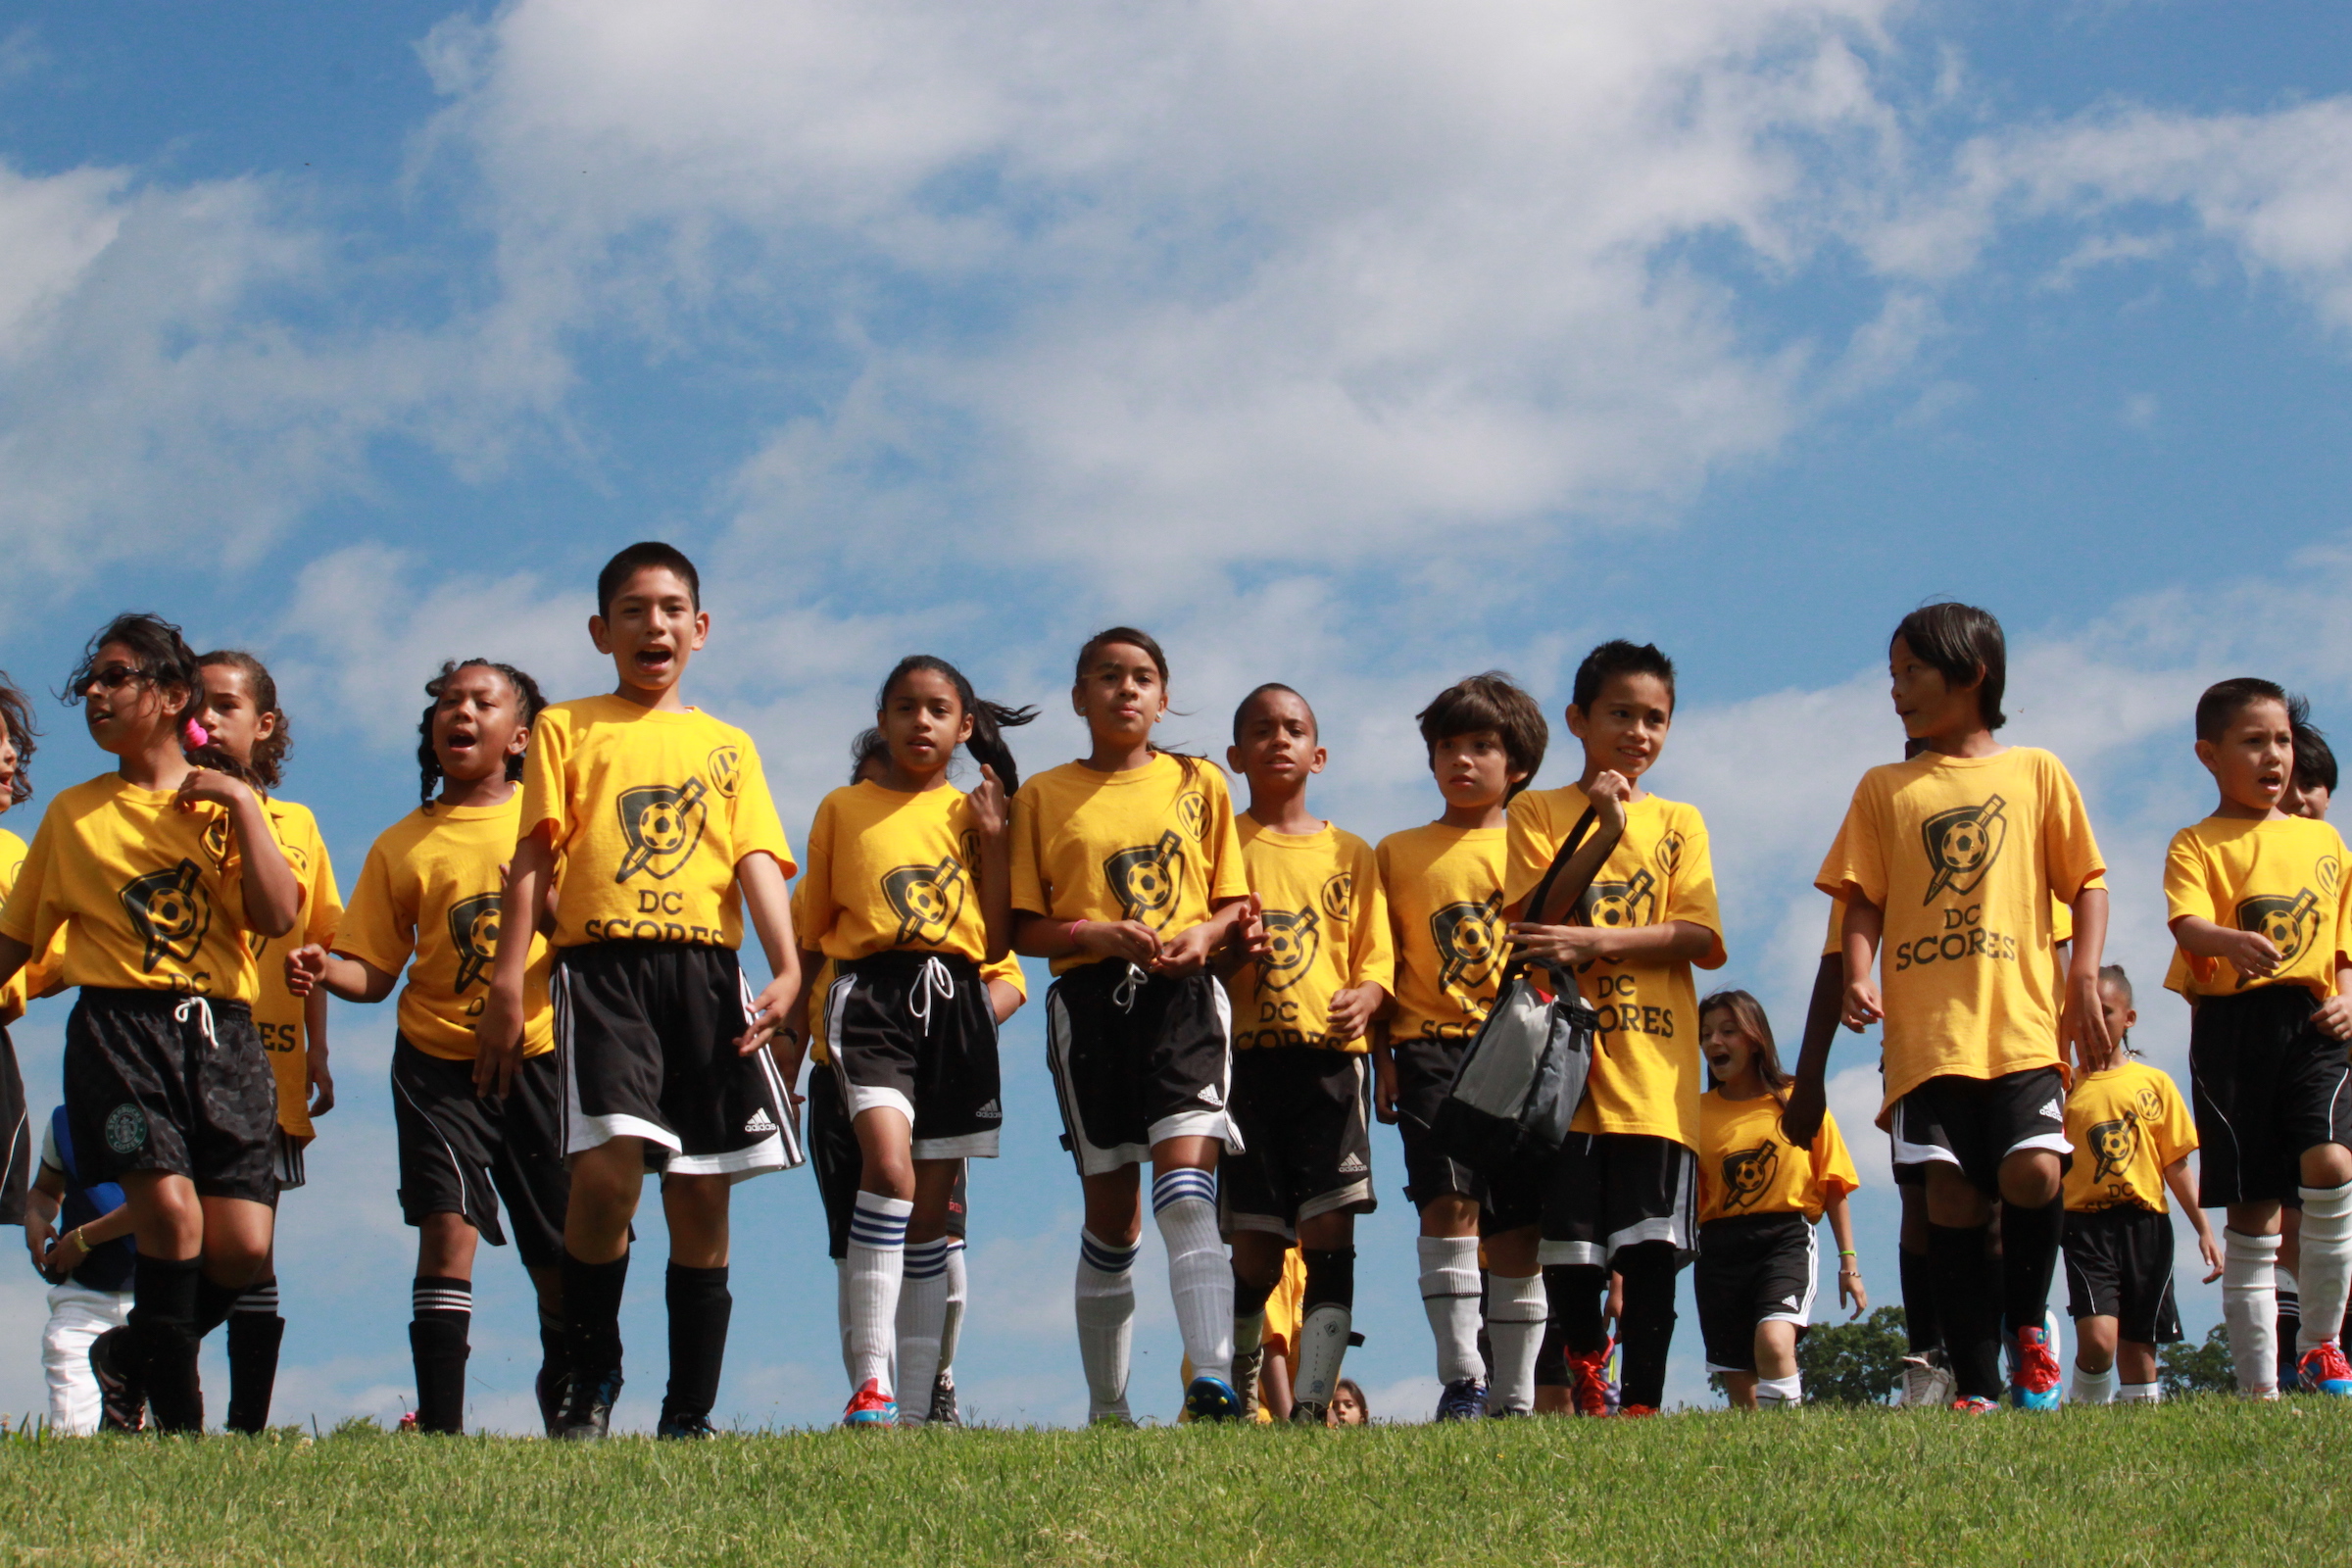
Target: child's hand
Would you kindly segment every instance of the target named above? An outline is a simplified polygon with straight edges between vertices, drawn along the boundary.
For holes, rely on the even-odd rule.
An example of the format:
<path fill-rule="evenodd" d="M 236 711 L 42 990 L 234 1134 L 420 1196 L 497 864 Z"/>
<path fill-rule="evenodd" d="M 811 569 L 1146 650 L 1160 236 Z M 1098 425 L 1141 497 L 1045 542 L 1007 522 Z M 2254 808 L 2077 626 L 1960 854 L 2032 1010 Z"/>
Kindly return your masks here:
<path fill-rule="evenodd" d="M 1385 1051 L 1376 1054 L 1374 1062 L 1374 1107 L 1376 1116 L 1380 1123 L 1394 1125 L 1397 1120 L 1398 1078 L 1394 1060 Z"/>
<path fill-rule="evenodd" d="M 1146 966 L 1155 973 L 1180 978 L 1199 973 L 1204 968 L 1216 946 L 1213 924 L 1205 922 L 1187 929 L 1163 944 L 1157 956 Z"/>
<path fill-rule="evenodd" d="M 1781 1118 L 1783 1137 L 1795 1149 L 1809 1149 L 1820 1131 L 1826 1107 L 1826 1096 L 1822 1085 L 1800 1076 L 1792 1082 Z"/>
<path fill-rule="evenodd" d="M 2115 1048 L 2107 1028 L 2096 970 L 2069 971 L 2060 1046 L 2073 1048 L 2075 1060 L 2085 1065 L 2109 1062 Z"/>
<path fill-rule="evenodd" d="M 335 1090 L 326 1054 L 321 1051 L 314 1049 L 308 1053 L 307 1074 L 311 1095 L 308 1114 L 315 1118 L 324 1115 L 333 1109 L 336 1102 Z"/>
<path fill-rule="evenodd" d="M 767 1047 L 779 1028 L 798 989 L 797 983 L 788 984 L 783 976 L 770 980 L 756 997 L 751 1022 L 745 1034 L 734 1041 L 739 1054 L 747 1056 Z"/>
<path fill-rule="evenodd" d="M 328 956 L 325 947 L 310 943 L 288 954 L 285 962 L 285 979 L 289 994 L 299 998 L 307 998 L 324 974 Z"/>
<path fill-rule="evenodd" d="M 1077 921 L 1071 938 L 1078 951 L 1095 956 L 1123 958 L 1139 965 L 1150 965 L 1159 956 L 1161 946 L 1158 932 L 1140 921 Z"/>
<path fill-rule="evenodd" d="M 1334 995 L 1329 1005 L 1327 1019 L 1327 1039 L 1335 1043 L 1352 1042 L 1365 1035 L 1384 997 L 1381 987 L 1368 984 L 1345 989 Z"/>
<path fill-rule="evenodd" d="M 227 774 L 205 768 L 195 768 L 186 776 L 177 793 L 177 806 L 182 810 L 192 810 L 199 803 L 233 808 L 242 800 L 251 800 L 251 792 L 246 785 Z"/>
<path fill-rule="evenodd" d="M 981 782 L 966 795 L 977 830 L 984 841 L 1001 840 L 1009 830 L 1009 805 L 1000 779 L 989 764 L 981 763 Z"/>
<path fill-rule="evenodd" d="M 1631 782 L 1615 770 L 1604 770 L 1595 776 L 1587 793 L 1595 811 L 1596 827 L 1612 834 L 1621 834 L 1627 822 L 1627 804 L 1633 789 Z"/>
<path fill-rule="evenodd" d="M 521 1056 L 523 1038 L 520 999 L 494 983 L 485 998 L 483 1009 L 474 1026 L 477 1044 L 474 1077 L 476 1097 L 503 1098 L 510 1090 Z"/>
<path fill-rule="evenodd" d="M 1838 1271 L 1838 1290 L 1840 1306 L 1850 1301 L 1853 1308 L 1848 1321 L 1859 1319 L 1867 1309 L 1868 1298 L 1860 1270 L 1852 1260 L 1844 1260 Z"/>
<path fill-rule="evenodd" d="M 2220 950 L 2216 956 L 2229 961 L 2238 972 L 2242 983 L 2265 979 L 2275 972 L 2280 960 L 2278 950 L 2271 940 L 2257 932 L 2216 927 L 2220 934 L 2215 942 Z"/>
<path fill-rule="evenodd" d="M 2352 999 L 2340 994 L 2324 1001 L 2313 1015 L 2314 1026 L 2327 1037 L 2338 1041 L 2352 1039 Z"/>
<path fill-rule="evenodd" d="M 1603 948 L 1608 933 L 1592 927 L 1578 925 L 1553 926 L 1520 921 L 1509 926 L 1509 935 L 1518 959 L 1569 969 L 1605 956 Z"/>
<path fill-rule="evenodd" d="M 1850 1031 L 1861 1032 L 1874 1023 L 1881 1021 L 1886 1016 L 1877 987 L 1867 979 L 1854 981 L 1847 986 L 1841 1007 L 1841 1021 Z"/>
<path fill-rule="evenodd" d="M 2224 1254 L 2217 1238 L 2208 1226 L 2200 1231 L 2198 1238 L 2199 1254 L 2209 1271 L 2204 1277 L 2203 1283 L 2210 1284 L 2221 1278 L 2224 1271 Z"/>

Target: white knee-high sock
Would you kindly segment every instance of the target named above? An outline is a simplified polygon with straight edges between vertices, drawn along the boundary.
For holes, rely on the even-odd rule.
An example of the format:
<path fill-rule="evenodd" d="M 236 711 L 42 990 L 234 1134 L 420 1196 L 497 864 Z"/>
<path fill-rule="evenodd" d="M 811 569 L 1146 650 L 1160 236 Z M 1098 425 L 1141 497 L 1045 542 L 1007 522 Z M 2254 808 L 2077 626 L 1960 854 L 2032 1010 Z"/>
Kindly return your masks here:
<path fill-rule="evenodd" d="M 2336 1187 L 2300 1189 L 2303 1205 L 2299 1280 L 2302 1314 L 2297 1340 L 2298 1354 L 2338 1339 L 2352 1286 L 2352 1183 Z"/>
<path fill-rule="evenodd" d="M 912 1202 L 861 1191 L 857 1194 L 851 1228 L 848 1261 L 850 1311 L 850 1378 L 854 1393 L 872 1381 L 887 1395 L 895 1389 L 893 1366 L 896 1339 L 896 1318 L 904 1266 L 906 1231 Z"/>
<path fill-rule="evenodd" d="M 2118 1373 L 2112 1364 L 2105 1370 L 2094 1374 L 2076 1363 L 2067 1398 L 2071 1403 L 2101 1404 L 2113 1402 L 2117 1396 Z"/>
<path fill-rule="evenodd" d="M 1478 1240 L 1474 1237 L 1423 1237 L 1417 1239 L 1421 1293 L 1437 1348 L 1437 1376 L 1446 1384 L 1466 1380 L 1484 1383 L 1488 1371 L 1477 1348 L 1481 1293 L 1478 1263 Z"/>
<path fill-rule="evenodd" d="M 2277 1392 L 2275 1267 L 2280 1244 L 2279 1236 L 2250 1236 L 2228 1227 L 2224 1228 L 2225 1259 L 2223 1287 L 2224 1308 L 2234 1368 L 2241 1394 L 2272 1396 Z"/>
<path fill-rule="evenodd" d="M 1083 1230 L 1076 1281 L 1076 1319 L 1082 1362 L 1090 1393 L 1090 1419 L 1129 1416 L 1126 1395 L 1135 1301 L 1131 1269 L 1140 1249 L 1138 1245 L 1113 1246 Z"/>
<path fill-rule="evenodd" d="M 1792 1374 L 1785 1378 L 1771 1379 L 1759 1377 L 1755 1386 L 1758 1409 L 1763 1410 L 1796 1406 L 1802 1402 L 1801 1374 Z"/>
<path fill-rule="evenodd" d="M 1153 1215 L 1166 1247 L 1171 1294 L 1186 1351 L 1198 1375 L 1209 1375 L 1230 1381 L 1233 1352 L 1233 1275 L 1217 1226 L 1214 1174 L 1206 1170 L 1181 1167 L 1157 1172 L 1152 1183 Z"/>
<path fill-rule="evenodd" d="M 903 1396 L 901 1400 L 901 1425 L 920 1426 L 928 1420 L 941 1350 L 947 1305 L 950 1239 L 944 1236 L 929 1242 L 906 1245 L 905 1274 L 897 1312 L 897 1370 Z"/>
<path fill-rule="evenodd" d="M 1487 1324 L 1494 1352 L 1488 1409 L 1532 1411 L 1536 1363 L 1547 1318 L 1547 1297 L 1542 1274 L 1515 1279 L 1491 1272 L 1488 1283 Z"/>
<path fill-rule="evenodd" d="M 951 1237 L 947 1271 L 948 1291 L 942 1331 L 939 1366 L 942 1371 L 951 1371 L 968 1298 L 968 1279 L 966 1261 L 967 1246 L 961 1238 Z"/>
<path fill-rule="evenodd" d="M 2119 1401 L 2127 1404 L 2139 1402 L 2156 1403 L 2162 1401 L 2161 1384 L 2156 1382 L 2142 1384 L 2121 1384 Z"/>

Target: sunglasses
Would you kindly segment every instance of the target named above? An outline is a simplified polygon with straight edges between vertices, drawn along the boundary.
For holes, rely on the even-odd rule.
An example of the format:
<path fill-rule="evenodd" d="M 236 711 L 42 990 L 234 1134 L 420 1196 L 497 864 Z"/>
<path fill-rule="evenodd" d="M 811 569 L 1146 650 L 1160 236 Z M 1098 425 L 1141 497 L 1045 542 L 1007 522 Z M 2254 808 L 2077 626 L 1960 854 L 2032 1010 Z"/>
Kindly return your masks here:
<path fill-rule="evenodd" d="M 147 672 L 138 666 L 120 663 L 114 663 L 92 671 L 83 689 L 94 687 L 112 693 L 132 682 L 146 677 Z"/>

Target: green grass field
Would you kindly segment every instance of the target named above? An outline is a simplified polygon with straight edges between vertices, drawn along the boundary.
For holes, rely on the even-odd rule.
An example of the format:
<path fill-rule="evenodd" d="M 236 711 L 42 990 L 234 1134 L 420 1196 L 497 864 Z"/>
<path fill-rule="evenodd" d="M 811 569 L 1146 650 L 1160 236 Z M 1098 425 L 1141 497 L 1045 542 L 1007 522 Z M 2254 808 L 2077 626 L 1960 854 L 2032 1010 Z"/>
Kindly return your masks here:
<path fill-rule="evenodd" d="M 2301 1398 L 2266 1408 L 2214 1398 L 2148 1409 L 2072 1410 L 2041 1418 L 1817 1408 L 1782 1415 L 1684 1414 L 1640 1423 L 1552 1420 L 1340 1432 L 1212 1429 L 1091 1432 L 802 1433 L 684 1446 L 630 1439 L 585 1448 L 515 1440 L 425 1439 L 366 1431 L 306 1438 L 0 1442 L 0 1561 L 12 1563 L 1040 1563 L 1678 1564 L 1750 1560 L 1842 1564 L 2290 1562 L 2343 1560 L 2352 1550 L 2338 1479 L 2352 1462 L 2352 1411 Z"/>

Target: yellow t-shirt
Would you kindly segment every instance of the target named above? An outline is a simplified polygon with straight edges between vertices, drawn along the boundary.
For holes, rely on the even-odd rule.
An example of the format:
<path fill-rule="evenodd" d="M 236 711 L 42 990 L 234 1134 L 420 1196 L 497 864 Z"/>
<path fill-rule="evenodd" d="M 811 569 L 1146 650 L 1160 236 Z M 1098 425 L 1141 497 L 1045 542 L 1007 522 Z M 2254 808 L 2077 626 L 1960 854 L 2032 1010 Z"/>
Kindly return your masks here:
<path fill-rule="evenodd" d="M 2114 1068 L 2085 1076 L 2073 1089 L 2066 1102 L 2066 1132 L 2074 1154 L 2062 1187 L 2066 1210 L 2079 1212 L 2133 1205 L 2161 1214 L 2170 1212 L 2162 1172 L 2200 1145 L 2193 1121 L 2176 1085 L 2165 1073 L 2142 1062 L 2128 1060 Z"/>
<path fill-rule="evenodd" d="M 1384 837 L 1375 856 L 1382 892 L 1388 901 L 1395 957 L 1395 1009 L 1390 1021 L 1390 1039 L 1398 1043 L 1413 1039 L 1463 1042 L 1474 1036 L 1494 1004 L 1506 955 L 1501 913 L 1506 829 L 1458 829 L 1436 822 Z"/>
<path fill-rule="evenodd" d="M 808 1059 L 812 1066 L 828 1066 L 830 1058 L 826 1033 L 827 997 L 838 974 L 838 963 L 827 956 L 821 960 L 808 992 Z M 980 965 L 980 972 L 984 983 L 1001 981 L 1009 985 L 1025 1000 L 1030 995 L 1019 957 L 1008 953 L 1003 959 Z"/>
<path fill-rule="evenodd" d="M 1690 962 L 1630 962 L 1610 959 L 1591 961 L 1578 969 L 1578 989 L 1598 1013 L 1599 1025 L 1586 1098 L 1573 1125 L 1576 1131 L 1663 1137 L 1696 1149 L 1703 1072 L 1698 1043 L 1696 993 Z M 1697 808 L 1650 795 L 1628 804 L 1626 831 L 1576 908 L 1579 923 L 1605 928 L 1686 922 L 1705 928 L 1715 940 L 1698 966 L 1716 968 L 1726 960 L 1707 831 Z M 1512 802 L 1504 897 L 1506 909 L 1527 901 L 1591 802 L 1580 786 L 1523 793 Z"/>
<path fill-rule="evenodd" d="M 1884 940 L 1879 965 L 1886 1016 L 1884 1026 L 1885 1095 L 1888 1104 L 1931 1077 L 1946 1075 L 1983 1079 L 2057 1064 L 2060 1004 L 2053 953 L 2052 899 L 2069 904 L 2105 871 L 2079 791 L 2059 760 L 2039 748 L 2013 747 L 1988 758 L 1954 758 L 1933 753 L 1866 772 L 1815 884 L 1834 898 L 1860 898 L 1884 909 Z"/>
<path fill-rule="evenodd" d="M 309 1115 L 308 1045 L 305 1004 L 287 989 L 284 966 L 286 955 L 303 944 L 330 945 L 344 909 L 327 851 L 311 809 L 298 804 L 271 797 L 263 807 L 295 877 L 305 890 L 302 920 L 296 929 L 277 939 L 246 935 L 257 964 L 259 992 L 253 1015 L 276 1082 L 279 1124 L 290 1136 L 307 1139 L 316 1134 Z M 210 836 L 217 842 L 227 828 L 224 815 Z"/>
<path fill-rule="evenodd" d="M 1167 938 L 1207 920 L 1219 903 L 1245 897 L 1250 891 L 1225 777 L 1212 762 L 1160 754 L 1141 768 L 1105 774 L 1073 760 L 1025 781 L 1014 800 L 1012 825 L 1012 907 L 1058 920 L 1140 921 Z M 1055 976 L 1092 959 L 1084 954 L 1054 959 Z"/>
<path fill-rule="evenodd" d="M 22 1018 L 29 1000 L 49 994 L 59 983 L 63 937 L 62 930 L 48 953 L 33 956 L 0 988 L 0 1029 Z M 14 887 L 27 853 L 24 841 L 5 829 L 0 829 L 0 903 L 4 903 Z"/>
<path fill-rule="evenodd" d="M 949 785 L 911 795 L 863 782 L 831 791 L 821 802 L 806 841 L 807 868 L 794 887 L 793 915 L 797 942 L 844 961 L 894 949 L 954 954 L 978 962 L 986 957 L 987 934 L 978 882 L 980 841 L 966 794 Z"/>
<path fill-rule="evenodd" d="M 472 1060 L 479 1051 L 474 1031 L 492 981 L 501 930 L 502 867 L 512 861 L 523 807 L 519 789 L 500 806 L 457 808 L 441 805 L 413 811 L 384 830 L 372 844 L 332 947 L 390 976 L 407 972 L 397 1003 L 398 1031 L 419 1052 L 446 1060 Z M 547 984 L 552 953 L 544 937 L 533 931 L 525 979 L 524 1054 L 537 1055 L 554 1048 Z"/>
<path fill-rule="evenodd" d="M 181 810 L 175 792 L 147 790 L 108 773 L 68 789 L 51 800 L 0 918 L 0 932 L 40 952 L 63 943 L 62 981 L 67 986 L 155 990 L 253 1003 L 258 996 L 258 973 L 246 937 L 239 853 L 232 833 L 208 831 L 228 813 L 212 805 Z"/>
<path fill-rule="evenodd" d="M 2324 998 L 2334 994 L 2337 971 L 2352 951 L 2352 887 L 2344 879 L 2345 844 L 2337 829 L 2324 821 L 2295 817 L 2258 821 L 2212 816 L 2177 832 L 2169 846 L 2164 879 L 2168 923 L 2187 915 L 2270 937 L 2282 957 L 2278 971 L 2253 985 L 2301 984 Z M 2251 988 L 2227 960 L 2193 958 L 2177 947 L 2165 985 L 2187 996 L 2227 996 Z"/>
<path fill-rule="evenodd" d="M 1234 1048 L 1323 1047 L 1358 1054 L 1369 1051 L 1369 1034 L 1347 1042 L 1330 1042 L 1326 1030 L 1331 1000 L 1338 992 L 1369 982 L 1390 990 L 1396 981 L 1390 919 L 1374 853 L 1364 841 L 1328 823 L 1315 833 L 1298 836 L 1269 831 L 1245 812 L 1237 823 L 1250 884 L 1263 905 L 1270 957 L 1262 964 L 1244 964 L 1227 982 L 1234 1010 Z"/>
<path fill-rule="evenodd" d="M 1831 901 L 1828 929 L 1822 953 L 1823 957 L 1841 956 L 1843 924 L 1846 906 L 1843 900 L 1833 897 Z M 2073 940 L 2073 917 L 2071 904 L 2059 901 L 2053 897 L 2051 908 L 2053 947 L 2066 945 Z M 2084 887 L 2105 886 L 2103 873 L 2086 880 Z"/>
<path fill-rule="evenodd" d="M 1698 1183 L 1700 1223 L 1758 1214 L 1802 1213 L 1808 1223 L 1817 1223 L 1831 1198 L 1859 1190 L 1859 1177 L 1833 1115 L 1826 1111 L 1810 1149 L 1801 1151 L 1787 1141 L 1780 1124 L 1785 1103 L 1771 1094 L 1751 1101 L 1731 1101 L 1718 1089 L 1702 1095 L 1699 1105 Z"/>
<path fill-rule="evenodd" d="M 766 853 L 789 878 L 797 869 L 751 737 L 696 709 L 678 712 L 651 710 L 610 695 L 553 705 L 534 723 L 524 780 L 520 836 L 547 835 L 562 859 L 554 942 L 558 948 L 612 939 L 740 948 L 743 928 L 736 867 L 750 854 Z"/>

